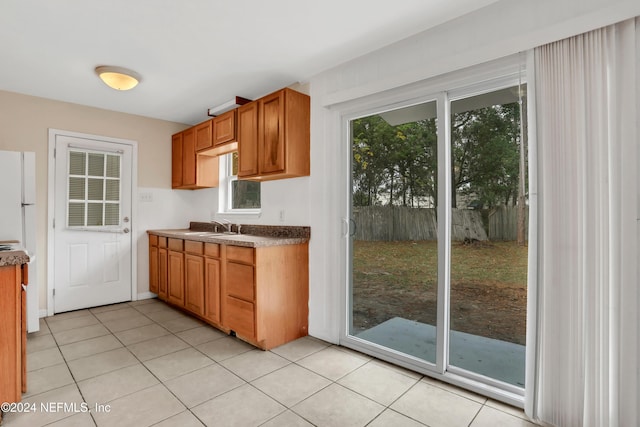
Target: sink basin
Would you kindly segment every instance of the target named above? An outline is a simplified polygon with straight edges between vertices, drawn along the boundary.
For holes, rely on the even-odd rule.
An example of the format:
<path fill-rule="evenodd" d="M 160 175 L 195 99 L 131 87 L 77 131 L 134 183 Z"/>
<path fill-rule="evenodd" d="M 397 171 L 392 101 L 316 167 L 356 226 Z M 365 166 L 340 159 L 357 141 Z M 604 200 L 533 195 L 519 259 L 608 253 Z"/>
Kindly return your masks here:
<path fill-rule="evenodd" d="M 198 231 L 194 231 L 192 232 L 185 232 L 184 235 L 191 236 L 197 235 L 198 236 L 214 236 L 223 234 L 224 233 L 216 232 Z"/>

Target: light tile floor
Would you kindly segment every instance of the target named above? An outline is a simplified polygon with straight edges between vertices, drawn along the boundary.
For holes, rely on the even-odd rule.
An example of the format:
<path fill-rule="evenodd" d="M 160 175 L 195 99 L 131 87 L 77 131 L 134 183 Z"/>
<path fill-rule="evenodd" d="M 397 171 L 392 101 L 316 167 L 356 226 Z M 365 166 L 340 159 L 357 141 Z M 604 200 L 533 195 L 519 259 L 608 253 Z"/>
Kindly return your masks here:
<path fill-rule="evenodd" d="M 146 300 L 66 313 L 41 320 L 41 330 L 28 336 L 28 390 L 22 401 L 31 412 L 5 413 L 2 427 L 70 426 L 217 426 L 337 426 L 432 426 L 533 426 L 519 410 L 341 347 L 308 337 L 265 352 L 210 327 L 156 300 Z"/>

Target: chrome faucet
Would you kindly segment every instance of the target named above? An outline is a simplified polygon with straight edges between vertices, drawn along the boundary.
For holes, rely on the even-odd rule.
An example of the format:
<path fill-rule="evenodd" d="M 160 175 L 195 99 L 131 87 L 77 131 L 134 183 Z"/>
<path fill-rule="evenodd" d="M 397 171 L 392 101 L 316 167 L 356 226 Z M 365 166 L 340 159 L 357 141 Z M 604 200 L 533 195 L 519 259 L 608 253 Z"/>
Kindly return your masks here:
<path fill-rule="evenodd" d="M 217 229 L 218 225 L 222 227 L 223 228 L 223 232 L 230 233 L 231 233 L 231 228 L 232 224 L 229 220 L 222 219 L 221 222 L 216 220 L 212 220 L 211 223 L 215 225 L 216 231 L 217 233 Z"/>

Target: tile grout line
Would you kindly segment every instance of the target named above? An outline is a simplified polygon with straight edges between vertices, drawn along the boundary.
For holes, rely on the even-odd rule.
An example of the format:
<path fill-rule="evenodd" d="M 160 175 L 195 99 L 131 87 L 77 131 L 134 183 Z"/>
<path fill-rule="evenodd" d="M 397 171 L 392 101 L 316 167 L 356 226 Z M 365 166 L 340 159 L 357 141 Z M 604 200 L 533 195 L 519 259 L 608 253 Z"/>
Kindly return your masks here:
<path fill-rule="evenodd" d="M 379 365 L 382 368 L 397 373 L 413 380 L 413 384 L 387 405 L 381 403 L 359 392 L 339 383 L 339 381 L 350 375 L 358 370 L 379 360 L 355 351 L 354 357 L 358 357 L 362 356 L 367 359 L 363 364 L 349 371 L 335 380 L 327 377 L 311 369 L 301 365 L 299 362 L 313 355 L 328 349 L 333 348 L 346 354 L 351 355 L 352 350 L 345 351 L 342 347 L 329 343 L 324 348 L 320 348 L 294 360 L 288 358 L 275 352 L 268 350 L 272 354 L 288 362 L 283 366 L 254 378 L 250 381 L 244 379 L 222 364 L 225 360 L 229 360 L 253 350 L 251 349 L 231 356 L 225 359 L 218 361 L 213 358 L 197 347 L 229 336 L 227 334 L 195 345 L 188 342 L 177 334 L 208 325 L 201 324 L 182 330 L 175 331 L 170 330 L 158 321 L 148 316 L 148 314 L 162 311 L 163 309 L 145 312 L 139 311 L 137 307 L 141 307 L 151 304 L 161 304 L 163 303 L 150 303 L 133 305 L 129 302 L 121 305 L 110 310 L 106 310 L 95 313 L 89 310 L 86 316 L 91 315 L 102 326 L 108 331 L 108 334 L 85 339 L 71 343 L 63 344 L 64 346 L 82 342 L 110 335 L 130 354 L 133 356 L 158 383 L 134 392 L 135 393 L 142 391 L 160 384 L 189 412 L 200 422 L 205 423 L 193 412 L 191 408 L 169 389 L 166 384 L 151 371 L 139 357 L 130 350 L 129 346 L 149 341 L 153 339 L 171 335 L 187 345 L 186 348 L 174 351 L 148 360 L 152 360 L 172 354 L 174 354 L 181 350 L 192 349 L 212 361 L 212 365 L 205 366 L 218 366 L 241 380 L 242 384 L 226 391 L 193 407 L 195 408 L 203 404 L 233 391 L 244 385 L 248 385 L 261 394 L 280 405 L 285 409 L 276 415 L 263 422 L 261 425 L 274 419 L 289 411 L 310 423 L 312 423 L 292 408 L 306 401 L 319 393 L 334 384 L 382 407 L 382 410 L 365 425 L 369 425 L 382 415 L 385 411 L 389 410 L 401 415 L 421 424 L 423 424 L 408 415 L 395 410 L 390 407 L 413 389 L 427 377 L 423 374 L 416 372 L 419 376 L 419 378 L 388 367 L 383 364 Z M 253 382 L 293 365 L 296 366 L 327 380 L 329 383 L 302 400 L 290 406 L 281 402 L 255 386 Z M 96 314 L 107 313 L 128 308 L 132 308 L 137 313 L 149 319 L 152 323 L 148 325 L 142 325 L 116 332 L 118 333 L 148 326 L 158 326 L 166 331 L 168 334 L 135 342 L 127 345 L 110 329 L 105 324 Z M 73 381 L 74 386 L 79 393 L 83 401 L 87 403 L 85 398 L 69 365 L 71 361 L 67 360 L 55 335 L 55 334 L 94 325 L 86 325 L 55 332 L 51 330 L 50 321 L 54 316 L 43 319 L 49 331 L 42 336 L 50 335 L 55 343 L 55 347 L 61 355 Z M 483 408 L 488 405 L 489 399 L 485 397 L 482 403 L 468 397 L 432 383 L 426 381 L 426 384 L 437 388 L 453 395 L 464 398 L 472 402 L 479 403 L 480 407 L 470 422 L 469 426 L 473 425 Z M 494 408 L 490 406 L 490 408 L 518 419 L 523 419 L 499 408 Z M 81 359 L 85 357 L 90 357 L 118 349 L 110 349 L 79 358 L 73 359 L 73 361 Z M 68 384 L 63 386 L 41 392 L 28 397 L 38 396 L 44 393 L 59 389 L 72 384 Z M 124 367 L 84 379 L 86 380 L 110 373 L 128 367 Z M 175 309 L 168 304 L 162 304 L 167 307 L 181 315 L 188 316 L 180 311 Z M 185 411 L 181 411 L 157 422 L 161 423 Z M 183 373 L 176 378 L 198 371 L 196 368 L 195 370 Z M 93 412 L 89 411 L 91 417 L 94 424 L 97 425 Z M 129 396 L 134 393 L 130 393 L 111 400 L 115 400 Z M 62 320 L 70 320 L 85 316 L 81 315 Z M 167 322 L 181 318 L 177 316 L 175 319 L 164 320 Z M 68 417 L 61 418 L 65 419 L 75 415 L 74 413 Z M 41 351 L 48 350 L 43 348 Z"/>
<path fill-rule="evenodd" d="M 83 402 L 88 404 L 84 396 L 72 371 L 69 365 L 67 360 L 61 350 L 57 340 L 47 321 L 47 325 L 56 344 L 57 348 L 61 355 L 63 359 L 69 373 L 73 381 L 73 384 L 78 392 Z M 95 427 L 97 423 L 93 415 L 92 411 L 89 410 L 89 414 Z M 63 419 L 70 418 L 68 417 L 64 417 Z M 76 415 L 74 414 L 69 417 Z M 98 321 L 100 320 L 96 318 Z"/>
<path fill-rule="evenodd" d="M 140 363 L 152 376 L 158 380 L 159 384 L 163 386 L 165 390 L 169 393 L 179 402 L 184 406 L 185 410 L 177 414 L 172 415 L 168 417 L 153 424 L 152 426 L 158 424 L 178 415 L 183 412 L 187 411 L 197 419 L 201 424 L 206 425 L 192 410 L 188 405 L 184 402 L 166 385 L 164 381 L 157 377 L 155 373 L 154 373 L 145 365 L 143 361 L 139 359 L 136 355 L 132 353 Z M 221 365 L 210 357 L 202 352 L 194 346 L 184 340 L 175 333 L 167 329 L 163 326 L 153 319 L 148 317 L 145 313 L 140 312 L 141 314 L 146 316 L 156 324 L 162 327 L 168 331 L 170 336 L 172 335 L 184 342 L 191 348 L 199 352 L 212 361 L 216 365 L 220 366 L 225 369 L 227 369 Z M 191 371 L 187 373 L 182 375 L 187 375 L 198 370 L 196 369 L 195 371 Z M 177 352 L 167 353 L 169 354 L 173 354 Z M 165 355 L 158 357 L 163 357 L 167 355 Z M 154 360 L 153 358 L 148 360 Z M 183 330 L 179 332 L 184 332 Z M 145 342 L 144 340 L 140 342 Z M 135 309 L 135 305 L 133 308 Z M 118 337 L 115 338 L 118 339 Z"/>

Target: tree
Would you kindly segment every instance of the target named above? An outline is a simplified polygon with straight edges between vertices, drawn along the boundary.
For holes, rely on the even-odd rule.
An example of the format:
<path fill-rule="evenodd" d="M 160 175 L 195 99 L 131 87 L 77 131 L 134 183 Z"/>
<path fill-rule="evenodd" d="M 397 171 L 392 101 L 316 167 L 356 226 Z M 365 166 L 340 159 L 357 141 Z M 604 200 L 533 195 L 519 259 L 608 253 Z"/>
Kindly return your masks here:
<path fill-rule="evenodd" d="M 385 203 L 390 205 L 419 206 L 420 204 L 433 203 L 437 200 L 437 139 L 434 119 L 392 126 L 379 116 L 375 115 L 352 121 L 352 133 L 353 169 L 352 180 L 354 205 L 363 206 Z"/>
<path fill-rule="evenodd" d="M 390 125 L 379 114 L 352 121 L 352 148 L 353 156 L 352 169 L 353 202 L 357 207 L 384 204 L 416 207 L 425 206 L 436 207 L 438 198 L 437 161 L 437 136 L 436 119 L 426 119 L 394 126 Z M 452 118 L 452 207 L 457 207 L 459 197 L 465 196 L 469 202 L 473 198 L 487 207 L 517 203 L 520 166 L 519 146 L 520 142 L 520 111 L 517 103 L 480 108 L 454 114 Z"/>
<path fill-rule="evenodd" d="M 455 114 L 452 121 L 452 206 L 457 208 L 459 195 L 474 197 L 487 207 L 502 205 L 515 204 L 516 200 L 519 171 L 519 112 L 518 105 L 514 103 L 481 108 Z"/>

